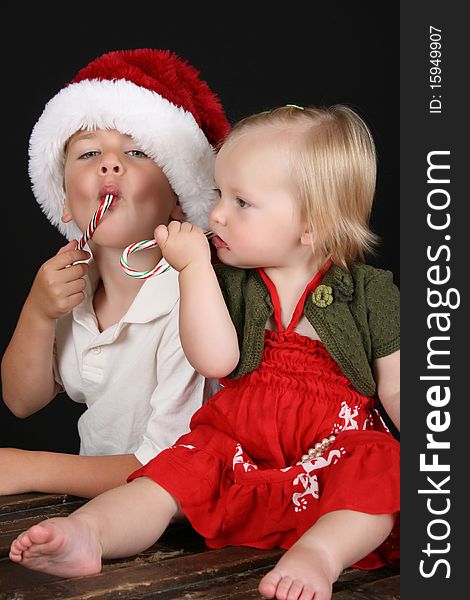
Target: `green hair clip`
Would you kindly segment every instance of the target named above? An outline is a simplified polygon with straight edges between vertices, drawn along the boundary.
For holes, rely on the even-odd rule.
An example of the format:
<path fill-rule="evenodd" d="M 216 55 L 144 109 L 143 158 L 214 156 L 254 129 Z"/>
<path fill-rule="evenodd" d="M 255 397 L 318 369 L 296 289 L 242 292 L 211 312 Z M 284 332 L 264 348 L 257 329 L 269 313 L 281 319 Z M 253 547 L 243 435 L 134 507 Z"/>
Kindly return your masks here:
<path fill-rule="evenodd" d="M 290 107 L 295 108 L 300 110 L 304 110 L 304 107 L 294 104 L 287 104 L 283 107 Z M 258 113 L 259 115 L 270 114 L 275 109 L 272 109 L 268 110 L 262 111 Z"/>

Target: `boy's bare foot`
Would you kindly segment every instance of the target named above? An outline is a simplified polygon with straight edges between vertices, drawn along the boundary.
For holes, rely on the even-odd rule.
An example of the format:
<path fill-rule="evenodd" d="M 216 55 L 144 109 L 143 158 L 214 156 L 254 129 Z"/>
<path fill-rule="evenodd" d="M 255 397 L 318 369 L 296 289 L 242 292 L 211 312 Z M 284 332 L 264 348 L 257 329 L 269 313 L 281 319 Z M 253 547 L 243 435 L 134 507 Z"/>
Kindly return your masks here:
<path fill-rule="evenodd" d="M 101 547 L 85 515 L 75 515 L 70 517 L 49 519 L 33 526 L 25 532 L 21 534 L 12 542 L 9 556 L 12 561 L 31 569 L 62 577 L 74 577 L 96 573 L 101 570 Z"/>
<path fill-rule="evenodd" d="M 274 568 L 264 576 L 259 585 L 260 594 L 266 598 L 280 600 L 326 600 L 330 600 L 332 593 L 332 583 L 335 578 L 330 572 L 330 566 L 325 556 L 308 545 L 297 543 L 286 552 Z"/>

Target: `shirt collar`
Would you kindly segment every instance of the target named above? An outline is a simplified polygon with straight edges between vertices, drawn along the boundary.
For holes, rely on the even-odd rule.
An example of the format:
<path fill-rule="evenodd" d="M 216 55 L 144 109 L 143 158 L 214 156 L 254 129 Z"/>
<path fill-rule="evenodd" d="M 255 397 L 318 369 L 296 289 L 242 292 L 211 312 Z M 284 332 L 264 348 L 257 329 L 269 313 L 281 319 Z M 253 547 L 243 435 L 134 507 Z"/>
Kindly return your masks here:
<path fill-rule="evenodd" d="M 150 278 L 145 281 L 127 312 L 119 322 L 124 323 L 143 323 L 151 321 L 170 312 L 179 300 L 178 274 L 172 267 L 166 271 Z M 91 317 L 96 326 L 96 319 L 92 305 L 93 297 L 99 282 L 100 277 L 95 263 L 92 258 L 89 262 L 89 269 L 85 278 L 86 286 L 84 290 L 85 297 L 82 303 L 73 310 L 74 319 L 86 324 Z M 163 263 L 167 265 L 162 258 Z"/>
<path fill-rule="evenodd" d="M 124 322 L 133 323 L 145 323 L 167 314 L 172 310 L 179 299 L 179 293 L 178 272 L 171 267 L 166 271 L 149 278 L 144 283 L 126 314 L 122 320 Z M 165 265 L 168 264 L 162 259 L 161 263 Z"/>

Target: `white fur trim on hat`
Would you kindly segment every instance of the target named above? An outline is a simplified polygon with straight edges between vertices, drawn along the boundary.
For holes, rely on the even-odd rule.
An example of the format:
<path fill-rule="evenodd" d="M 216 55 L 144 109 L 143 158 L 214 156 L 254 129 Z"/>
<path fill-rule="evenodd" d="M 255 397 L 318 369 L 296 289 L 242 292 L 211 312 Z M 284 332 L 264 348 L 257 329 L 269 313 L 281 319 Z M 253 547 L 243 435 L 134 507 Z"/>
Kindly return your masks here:
<path fill-rule="evenodd" d="M 62 90 L 48 102 L 31 135 L 29 150 L 29 172 L 35 197 L 48 218 L 68 240 L 79 239 L 82 234 L 73 222 L 65 224 L 61 221 L 64 201 L 64 150 L 67 140 L 79 130 L 112 129 L 131 136 L 145 153 L 153 159 L 164 172 L 178 198 L 188 221 L 207 230 L 207 217 L 215 198 L 213 175 L 215 152 L 191 113 L 175 106 L 157 93 L 123 79 L 113 81 L 107 80 L 85 80 L 70 85 Z"/>

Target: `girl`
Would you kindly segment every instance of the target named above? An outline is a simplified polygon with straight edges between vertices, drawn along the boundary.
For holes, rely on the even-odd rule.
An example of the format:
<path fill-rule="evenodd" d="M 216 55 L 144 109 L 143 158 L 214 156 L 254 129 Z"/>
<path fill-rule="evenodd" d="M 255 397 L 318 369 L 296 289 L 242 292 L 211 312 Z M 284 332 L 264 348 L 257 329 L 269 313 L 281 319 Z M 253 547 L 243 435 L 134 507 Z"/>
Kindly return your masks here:
<path fill-rule="evenodd" d="M 347 107 L 303 108 L 291 106 L 247 118 L 231 131 L 216 158 L 215 177 L 220 199 L 209 216 L 220 264 L 212 268 L 207 240 L 199 228 L 175 222 L 156 228 L 156 238 L 166 259 L 180 272 L 180 333 L 185 354 L 196 369 L 209 377 L 221 377 L 223 388 L 192 417 L 191 432 L 132 475 L 128 485 L 100 496 L 65 519 L 53 519 L 33 527 L 12 543 L 10 558 L 29 567 L 64 576 L 96 572 L 101 568 L 101 558 L 133 554 L 155 542 L 173 518 L 183 513 L 213 548 L 236 544 L 267 548 L 278 546 L 288 549 L 274 569 L 262 578 L 259 588 L 263 597 L 283 599 L 329 599 L 333 583 L 346 566 L 372 568 L 391 563 L 396 556 L 393 527 L 399 510 L 399 445 L 383 424 L 376 409 L 376 396 L 399 428 L 399 350 L 398 293 L 390 273 L 367 266 L 362 261 L 375 239 L 367 226 L 375 187 L 375 155 L 372 137 L 360 117 Z"/>
<path fill-rule="evenodd" d="M 125 482 L 128 475 L 188 431 L 190 418 L 211 392 L 210 385 L 186 360 L 178 337 L 178 274 L 171 269 L 152 279 L 131 279 L 120 269 L 121 250 L 131 243 L 152 235 L 156 226 L 183 217 L 207 227 L 207 213 L 216 198 L 213 189 L 214 146 L 230 128 L 218 100 L 194 68 L 169 51 L 142 49 L 107 53 L 91 62 L 47 104 L 31 135 L 29 169 L 36 199 L 52 222 L 70 241 L 39 269 L 2 362 L 2 398 L 15 415 L 24 418 L 46 406 L 60 391 L 88 407 L 79 420 L 80 455 L 29 451 L 11 448 L 0 449 L 0 495 L 33 491 L 66 493 L 89 498 Z M 91 253 L 76 247 L 101 199 L 110 193 L 115 198 L 87 246 L 94 258 L 86 265 Z M 156 248 L 149 254 L 135 257 L 136 264 L 144 268 L 163 258 Z"/>

